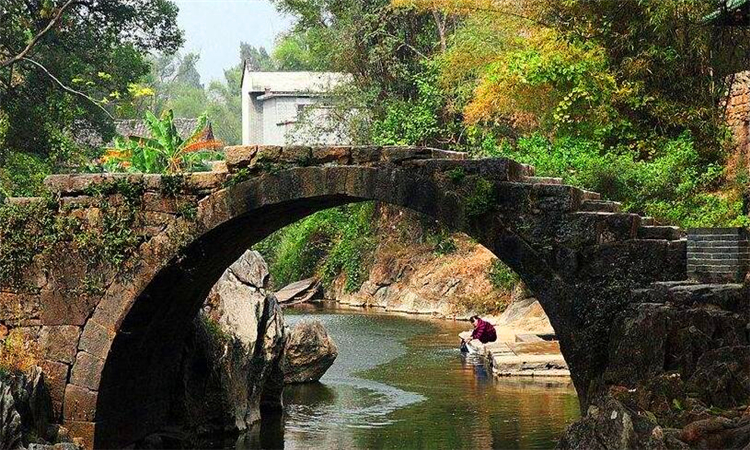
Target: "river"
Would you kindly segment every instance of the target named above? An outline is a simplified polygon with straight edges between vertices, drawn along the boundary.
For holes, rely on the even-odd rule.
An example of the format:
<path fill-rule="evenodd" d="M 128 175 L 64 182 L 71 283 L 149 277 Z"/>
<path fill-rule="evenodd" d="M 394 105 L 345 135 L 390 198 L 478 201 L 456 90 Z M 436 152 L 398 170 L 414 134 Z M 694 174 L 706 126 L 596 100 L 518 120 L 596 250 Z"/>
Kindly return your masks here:
<path fill-rule="evenodd" d="M 419 318 L 402 315 L 351 309 L 308 308 L 284 310 L 287 325 L 305 318 L 314 318 L 322 321 L 339 348 L 339 357 L 319 383 L 285 387 L 285 413 L 279 420 L 265 420 L 257 434 L 246 436 L 237 443 L 237 448 L 336 449 L 406 448 L 433 449 L 540 449 L 553 448 L 566 427 L 579 416 L 577 399 L 570 380 L 495 379 L 484 367 L 481 361 L 460 354 L 457 349 L 457 333 L 470 327 L 467 323 Z"/>

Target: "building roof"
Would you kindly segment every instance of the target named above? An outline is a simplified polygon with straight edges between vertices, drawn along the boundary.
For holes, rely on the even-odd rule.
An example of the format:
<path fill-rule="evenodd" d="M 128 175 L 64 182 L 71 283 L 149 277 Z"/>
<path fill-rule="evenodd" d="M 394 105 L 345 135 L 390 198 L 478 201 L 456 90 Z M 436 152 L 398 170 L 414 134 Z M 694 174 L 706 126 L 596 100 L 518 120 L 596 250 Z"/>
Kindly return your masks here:
<path fill-rule="evenodd" d="M 335 86 L 351 79 L 351 75 L 343 73 L 331 72 L 256 72 L 248 70 L 246 64 L 243 72 L 242 83 L 243 89 L 249 92 L 280 93 L 288 94 L 293 93 L 322 93 L 331 91 Z"/>
<path fill-rule="evenodd" d="M 116 134 L 126 137 L 152 137 L 146 125 L 145 121 L 137 119 L 133 119 L 131 120 L 116 120 L 115 122 Z M 199 119 L 195 118 L 175 118 L 173 122 L 180 136 L 184 139 L 189 138 L 199 124 Z"/>
<path fill-rule="evenodd" d="M 144 120 L 134 119 L 127 120 L 114 120 L 116 134 L 125 137 L 151 137 Z M 105 143 L 99 134 L 91 130 L 83 130 L 77 134 L 75 139 L 78 143 L 93 147 L 99 147 L 112 145 L 112 142 Z M 195 118 L 175 118 L 173 122 L 180 136 L 185 140 L 192 135 L 199 123 L 199 119 Z M 209 140 L 213 139 L 213 132 L 211 124 L 209 122 L 207 135 L 203 140 Z"/>

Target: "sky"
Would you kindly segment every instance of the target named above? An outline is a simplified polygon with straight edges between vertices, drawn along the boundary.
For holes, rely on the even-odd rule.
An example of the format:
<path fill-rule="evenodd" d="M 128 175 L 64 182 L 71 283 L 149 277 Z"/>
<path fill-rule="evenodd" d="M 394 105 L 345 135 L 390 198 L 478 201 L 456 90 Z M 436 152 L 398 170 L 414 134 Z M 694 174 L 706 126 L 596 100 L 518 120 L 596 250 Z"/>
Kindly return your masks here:
<path fill-rule="evenodd" d="M 279 14 L 269 0 L 174 0 L 179 7 L 178 26 L 184 30 L 186 41 L 181 52 L 199 52 L 200 60 L 197 67 L 200 74 L 202 83 L 206 84 L 213 79 L 223 79 L 223 70 L 239 63 L 239 45 L 243 41 L 256 46 L 265 46 L 270 52 L 276 35 L 288 29 L 291 24 L 291 18 Z"/>

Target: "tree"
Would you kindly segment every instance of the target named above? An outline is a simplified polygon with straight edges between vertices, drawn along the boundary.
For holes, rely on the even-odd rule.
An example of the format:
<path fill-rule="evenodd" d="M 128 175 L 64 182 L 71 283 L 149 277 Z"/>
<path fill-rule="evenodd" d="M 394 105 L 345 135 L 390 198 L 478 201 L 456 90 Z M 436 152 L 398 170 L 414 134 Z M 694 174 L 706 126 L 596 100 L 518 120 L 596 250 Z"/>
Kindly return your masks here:
<path fill-rule="evenodd" d="M 85 151 L 75 137 L 93 132 L 109 137 L 114 132 L 109 114 L 115 113 L 118 107 L 130 101 L 139 91 L 134 85 L 149 69 L 143 54 L 154 49 L 174 51 L 182 44 L 182 35 L 176 25 L 177 7 L 169 0 L 134 0 L 126 2 L 107 0 L 79 0 L 72 2 L 57 0 L 34 1 L 5 0 L 0 8 L 0 91 L 0 115 L 6 118 L 6 132 L 0 146 L 0 182 L 5 190 L 30 195 L 37 192 L 39 175 L 30 172 L 59 170 L 86 163 L 94 150 Z M 17 166 L 19 161 L 34 161 L 23 166 L 31 169 L 28 177 L 10 176 L 7 167 Z"/>
<path fill-rule="evenodd" d="M 271 71 L 276 70 L 275 62 L 268 53 L 265 47 L 261 46 L 257 48 L 244 42 L 241 42 L 240 47 L 240 57 L 241 61 L 247 64 L 249 70 L 254 71 Z"/>

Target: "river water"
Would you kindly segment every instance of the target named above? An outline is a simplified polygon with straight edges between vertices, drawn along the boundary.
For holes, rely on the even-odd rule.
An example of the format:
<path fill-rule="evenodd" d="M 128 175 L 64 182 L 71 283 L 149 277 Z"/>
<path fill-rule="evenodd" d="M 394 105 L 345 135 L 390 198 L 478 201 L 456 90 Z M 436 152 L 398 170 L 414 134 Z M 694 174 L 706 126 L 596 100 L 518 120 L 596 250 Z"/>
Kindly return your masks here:
<path fill-rule="evenodd" d="M 578 417 L 578 402 L 570 380 L 550 379 L 546 382 L 517 379 L 495 379 L 484 367 L 481 361 L 461 355 L 457 350 L 458 332 L 468 329 L 469 323 L 415 318 L 411 316 L 354 310 L 309 308 L 284 310 L 287 325 L 308 317 L 322 321 L 339 348 L 339 357 L 319 383 L 285 387 L 285 413 L 280 419 L 264 421 L 258 434 L 247 436 L 236 444 L 238 448 L 335 449 L 407 448 L 412 449 L 540 449 L 553 448 L 566 426 Z"/>

